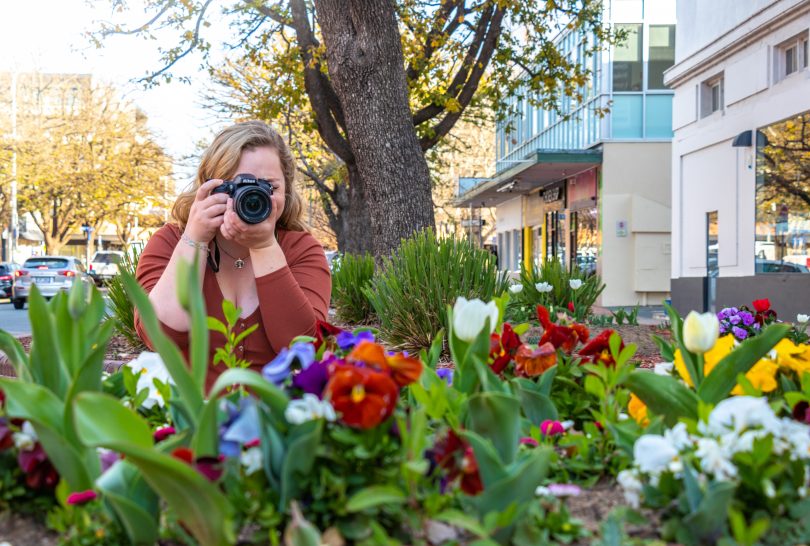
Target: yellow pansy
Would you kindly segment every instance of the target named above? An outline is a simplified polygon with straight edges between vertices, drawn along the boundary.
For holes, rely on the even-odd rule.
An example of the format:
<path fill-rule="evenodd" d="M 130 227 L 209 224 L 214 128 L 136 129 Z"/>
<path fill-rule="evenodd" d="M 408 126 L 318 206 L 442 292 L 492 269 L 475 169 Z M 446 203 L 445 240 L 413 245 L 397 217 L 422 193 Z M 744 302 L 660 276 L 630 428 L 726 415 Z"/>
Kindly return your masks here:
<path fill-rule="evenodd" d="M 793 370 L 796 374 L 800 376 L 805 372 L 810 372 L 810 345 L 796 345 L 791 340 L 784 338 L 773 349 L 777 354 L 777 362 L 783 368 Z"/>
<path fill-rule="evenodd" d="M 746 377 L 752 385 L 763 392 L 770 392 L 776 389 L 778 385 L 776 377 L 779 367 L 774 361 L 763 359 L 758 362 L 746 373 Z M 712 349 L 704 354 L 704 377 L 709 375 L 715 366 L 736 347 L 734 336 L 729 334 L 720 338 Z M 689 386 L 694 386 L 692 380 L 687 371 L 680 350 L 676 350 L 675 354 L 674 365 L 680 376 Z M 738 395 L 743 394 L 742 388 L 738 385 L 733 389 L 731 394 Z"/>
<path fill-rule="evenodd" d="M 647 426 L 649 422 L 647 406 L 634 394 L 631 395 L 628 405 L 628 412 L 633 419 L 640 425 L 643 427 Z"/>

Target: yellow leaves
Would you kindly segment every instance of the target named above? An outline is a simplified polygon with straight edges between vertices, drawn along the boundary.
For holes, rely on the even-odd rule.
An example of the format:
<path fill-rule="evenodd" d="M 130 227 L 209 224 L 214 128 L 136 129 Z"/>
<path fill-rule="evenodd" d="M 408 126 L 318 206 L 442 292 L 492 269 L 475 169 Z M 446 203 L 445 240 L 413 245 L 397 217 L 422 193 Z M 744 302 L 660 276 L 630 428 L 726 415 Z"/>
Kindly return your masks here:
<path fill-rule="evenodd" d="M 451 97 L 445 102 L 445 107 L 449 112 L 456 113 L 461 111 L 461 105 L 456 98 Z"/>

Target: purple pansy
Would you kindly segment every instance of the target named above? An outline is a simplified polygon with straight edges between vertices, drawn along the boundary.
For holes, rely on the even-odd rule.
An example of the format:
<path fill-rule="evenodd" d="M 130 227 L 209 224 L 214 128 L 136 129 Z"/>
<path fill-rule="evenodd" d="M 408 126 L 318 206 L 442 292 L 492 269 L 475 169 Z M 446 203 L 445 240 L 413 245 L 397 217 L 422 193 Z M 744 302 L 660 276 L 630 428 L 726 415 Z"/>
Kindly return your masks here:
<path fill-rule="evenodd" d="M 289 348 L 283 348 L 279 354 L 273 360 L 263 367 L 262 374 L 267 380 L 277 385 L 281 385 L 290 373 L 290 369 L 294 362 L 297 362 L 300 369 L 306 369 L 315 360 L 315 348 L 311 343 L 301 342 L 297 342 Z"/>
<path fill-rule="evenodd" d="M 735 315 L 730 317 L 729 316 L 728 322 L 733 325 L 739 325 L 742 320 L 739 315 Z"/>
<path fill-rule="evenodd" d="M 240 400 L 239 406 L 227 401 L 223 401 L 224 409 L 228 417 L 219 430 L 220 441 L 219 446 L 221 455 L 228 457 L 235 457 L 241 455 L 242 445 L 255 440 L 260 436 L 258 409 L 253 398 L 247 397 Z"/>
<path fill-rule="evenodd" d="M 439 378 L 445 381 L 449 387 L 451 386 L 453 381 L 453 374 L 454 370 L 450 368 L 441 368 L 436 371 Z"/>
<path fill-rule="evenodd" d="M 374 342 L 375 338 L 373 332 L 366 330 L 365 330 L 354 333 L 345 330 L 336 335 L 336 341 L 339 348 L 344 351 L 349 351 L 361 342 L 366 341 Z"/>
<path fill-rule="evenodd" d="M 732 332 L 737 339 L 742 340 L 747 338 L 748 336 L 748 332 L 742 328 L 735 326 L 732 328 Z"/>
<path fill-rule="evenodd" d="M 329 365 L 334 359 L 334 358 L 319 362 L 315 362 L 310 365 L 293 376 L 292 387 L 300 389 L 305 393 L 310 393 L 322 398 L 323 391 L 328 381 L 329 377 L 328 371 Z"/>
<path fill-rule="evenodd" d="M 749 312 L 743 311 L 738 315 L 742 320 L 744 326 L 750 326 L 755 322 L 755 318 L 753 314 Z"/>

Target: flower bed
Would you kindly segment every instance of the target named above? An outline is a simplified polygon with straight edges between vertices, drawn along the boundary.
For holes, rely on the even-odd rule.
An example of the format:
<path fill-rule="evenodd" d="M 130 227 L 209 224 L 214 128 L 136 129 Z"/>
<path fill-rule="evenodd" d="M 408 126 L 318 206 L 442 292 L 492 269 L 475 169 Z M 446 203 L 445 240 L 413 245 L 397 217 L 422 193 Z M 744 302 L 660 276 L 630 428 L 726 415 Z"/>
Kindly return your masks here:
<path fill-rule="evenodd" d="M 765 311 L 741 342 L 734 332 L 720 338 L 721 317 L 690 315 L 684 322 L 670 309 L 671 335 L 657 339 L 662 359 L 674 364 L 639 370 L 636 347 L 608 328 L 592 333 L 586 325 L 563 319 L 553 322 L 545 306 L 535 309 L 543 331 L 529 332 L 529 325 L 503 322 L 509 293 L 488 302 L 459 298 L 446 310 L 449 329 L 419 354 L 387 351 L 369 329 L 347 331 L 321 323 L 314 338 L 297 338 L 259 373 L 247 370 L 227 350 L 218 357 L 230 367 L 206 390 L 208 327 L 205 311 L 199 298 L 198 275 L 189 269 L 178 284 L 193 325 L 190 363 L 163 334 L 146 296 L 130 276 L 122 280 L 159 352 L 143 354 L 111 375 L 102 370 L 112 326 L 102 324 L 104 308 L 99 293 L 83 294 L 81 286 L 47 303 L 35 293 L 29 302 L 34 330 L 30 351 L 9 335 L 0 333 L 0 347 L 15 367 L 17 379 L 0 378 L 4 399 L 0 436 L 0 510 L 38 514 L 68 544 L 166 543 L 215 545 L 240 543 L 333 544 L 544 544 L 617 540 L 631 532 L 639 541 L 658 537 L 686 544 L 804 541 L 810 442 L 810 351 L 803 328 L 792 328 Z M 604 495 L 605 505 L 615 505 L 617 483 L 640 513 L 625 507 L 593 511 L 591 490 Z M 453 367 L 437 367 L 444 346 L 448 346 Z M 570 512 L 602 520 L 583 523 Z"/>

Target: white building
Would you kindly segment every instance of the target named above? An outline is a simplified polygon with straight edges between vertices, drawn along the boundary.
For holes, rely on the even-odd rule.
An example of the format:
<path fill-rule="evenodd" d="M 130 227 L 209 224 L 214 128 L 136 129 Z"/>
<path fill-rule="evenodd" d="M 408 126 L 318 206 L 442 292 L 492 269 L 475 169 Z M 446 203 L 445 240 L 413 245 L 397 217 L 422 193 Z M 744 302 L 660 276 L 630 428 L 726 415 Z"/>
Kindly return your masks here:
<path fill-rule="evenodd" d="M 512 271 L 556 258 L 567 266 L 577 266 L 586 273 L 597 272 L 607 284 L 599 303 L 606 306 L 660 304 L 670 293 L 670 178 L 673 92 L 664 85 L 663 74 L 675 60 L 676 0 L 605 0 L 605 21 L 626 33 L 626 41 L 588 58 L 583 57 L 579 30 L 564 31 L 555 41 L 563 53 L 590 65 L 593 74 L 583 90 L 583 102 L 561 97 L 561 109 L 568 117 L 533 107 L 528 100 L 513 97 L 511 105 L 518 115 L 497 125 L 496 141 L 496 175 L 465 190 L 456 203 L 463 208 L 496 207 L 499 267 Z M 611 109 L 603 118 L 594 112 L 601 107 Z"/>
<path fill-rule="evenodd" d="M 810 311 L 810 71 L 808 67 L 808 41 L 810 25 L 810 0 L 677 0 L 676 64 L 666 72 L 665 82 L 674 89 L 672 163 L 672 300 L 678 311 L 748 305 L 754 299 L 768 297 L 776 309 L 786 318 Z"/>

